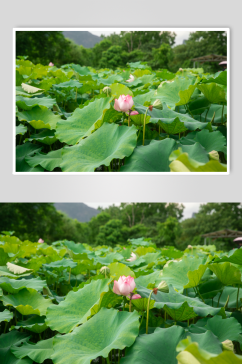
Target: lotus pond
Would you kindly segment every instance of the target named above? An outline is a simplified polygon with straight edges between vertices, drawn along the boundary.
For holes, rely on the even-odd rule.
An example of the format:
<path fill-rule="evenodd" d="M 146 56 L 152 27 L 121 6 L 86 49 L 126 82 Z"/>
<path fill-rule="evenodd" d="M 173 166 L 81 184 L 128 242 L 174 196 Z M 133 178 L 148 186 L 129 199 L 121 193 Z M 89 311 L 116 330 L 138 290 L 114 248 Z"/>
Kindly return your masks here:
<path fill-rule="evenodd" d="M 0 235 L 0 246 L 0 362 L 15 364 L 47 363 L 62 364 L 66 363 L 79 364 L 98 363 L 119 364 L 133 363 L 170 364 L 199 364 L 242 363 L 241 349 L 242 341 L 242 292 L 241 288 L 242 249 L 234 249 L 227 253 L 215 250 L 215 246 L 189 246 L 184 252 L 171 247 L 157 248 L 150 240 L 141 238 L 128 241 L 126 246 L 117 245 L 114 249 L 107 246 L 92 247 L 87 245 L 65 240 L 55 242 L 51 245 L 27 241 L 21 241 L 16 237 L 8 235 Z"/>
<path fill-rule="evenodd" d="M 99 70 L 74 64 L 67 64 L 58 68 L 54 66 L 35 65 L 24 57 L 20 57 L 16 62 L 16 172 L 227 172 L 227 70 L 213 74 L 204 73 L 202 68 L 188 69 L 181 69 L 175 73 L 170 72 L 165 69 L 154 71 L 144 63 L 138 62 L 129 63 L 125 69 L 103 69 Z M 129 96 L 128 108 L 122 101 L 125 96 Z"/>

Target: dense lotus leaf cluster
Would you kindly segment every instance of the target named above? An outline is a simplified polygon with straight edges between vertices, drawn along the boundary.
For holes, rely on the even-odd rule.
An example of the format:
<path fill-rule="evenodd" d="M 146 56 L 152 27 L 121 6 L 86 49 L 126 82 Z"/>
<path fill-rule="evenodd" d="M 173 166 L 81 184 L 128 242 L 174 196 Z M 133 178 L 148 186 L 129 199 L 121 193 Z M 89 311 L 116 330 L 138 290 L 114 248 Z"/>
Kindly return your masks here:
<path fill-rule="evenodd" d="M 30 60 L 18 59 L 16 63 L 16 172 L 23 172 L 227 172 L 227 70 L 213 74 L 204 73 L 202 69 L 184 69 L 174 73 L 164 70 L 154 71 L 143 62 L 129 63 L 125 69 L 95 69 L 74 64 L 67 64 L 58 68 L 54 66 L 34 65 Z M 129 95 L 131 110 L 123 112 L 117 107 L 118 101 L 125 95 Z"/>
<path fill-rule="evenodd" d="M 203 364 L 242 363 L 242 315 L 241 311 L 242 303 L 241 275 L 242 265 L 242 249 L 235 249 L 229 252 L 216 251 L 215 246 L 189 246 L 184 252 L 170 246 L 159 248 L 149 239 L 142 238 L 129 240 L 125 246 L 117 245 L 113 248 L 106 246 L 98 246 L 94 248 L 88 245 L 65 240 L 55 242 L 51 244 L 23 241 L 12 235 L 0 235 L 0 362 L 15 364 L 47 363 L 62 364 L 69 362 L 76 364 L 101 363 L 120 364 L 128 363 L 175 364 L 199 363 Z M 125 297 L 114 293 L 113 284 L 122 276 L 130 276 L 135 282 L 134 292 L 141 298 L 129 300 L 130 295 Z"/>

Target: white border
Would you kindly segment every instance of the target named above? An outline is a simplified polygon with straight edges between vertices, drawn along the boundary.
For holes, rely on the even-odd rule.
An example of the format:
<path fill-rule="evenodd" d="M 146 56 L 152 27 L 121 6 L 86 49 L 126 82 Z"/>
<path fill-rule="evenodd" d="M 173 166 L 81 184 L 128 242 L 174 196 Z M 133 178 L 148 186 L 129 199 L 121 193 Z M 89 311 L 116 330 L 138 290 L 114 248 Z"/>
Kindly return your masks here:
<path fill-rule="evenodd" d="M 113 175 L 117 176 L 128 175 L 174 175 L 178 176 L 183 175 L 230 175 L 230 28 L 159 28 L 151 28 L 153 27 L 143 28 L 130 27 L 116 28 L 109 27 L 107 28 L 69 28 L 26 28 L 13 28 L 13 170 L 12 175 L 54 175 L 58 176 L 75 175 Z M 16 94 L 15 96 L 16 76 L 15 68 L 16 54 L 16 49 L 15 45 L 16 41 L 16 31 L 108 31 L 119 32 L 123 30 L 148 31 L 212 31 L 227 31 L 227 59 L 229 70 L 227 76 L 227 124 L 229 125 L 227 128 L 227 172 L 121 172 L 63 172 L 15 172 L 15 150 L 16 146 L 15 139 L 16 138 L 15 131 L 15 120 L 16 116 L 15 103 Z"/>

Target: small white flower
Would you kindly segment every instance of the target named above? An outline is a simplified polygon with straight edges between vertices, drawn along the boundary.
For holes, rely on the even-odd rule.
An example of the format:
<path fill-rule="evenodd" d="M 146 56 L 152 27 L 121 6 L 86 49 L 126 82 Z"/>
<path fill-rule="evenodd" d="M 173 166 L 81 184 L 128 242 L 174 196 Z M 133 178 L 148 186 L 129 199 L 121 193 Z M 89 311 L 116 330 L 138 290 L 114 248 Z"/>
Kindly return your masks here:
<path fill-rule="evenodd" d="M 131 73 L 130 76 L 128 80 L 125 81 L 127 82 L 133 82 L 135 79 L 133 75 Z"/>

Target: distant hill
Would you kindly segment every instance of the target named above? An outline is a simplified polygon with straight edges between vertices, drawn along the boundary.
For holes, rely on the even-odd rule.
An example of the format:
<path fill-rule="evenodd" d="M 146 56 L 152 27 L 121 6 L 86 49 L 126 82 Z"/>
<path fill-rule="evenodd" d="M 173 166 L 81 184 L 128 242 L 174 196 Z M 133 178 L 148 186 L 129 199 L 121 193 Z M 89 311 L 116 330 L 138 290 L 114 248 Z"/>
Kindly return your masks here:
<path fill-rule="evenodd" d="M 64 31 L 62 32 L 65 37 L 73 40 L 76 44 L 84 46 L 86 48 L 90 48 L 94 47 L 95 44 L 100 42 L 103 38 L 100 37 L 91 33 L 88 31 Z"/>
<path fill-rule="evenodd" d="M 86 222 L 90 221 L 91 218 L 97 215 L 100 211 L 96 209 L 90 207 L 83 203 L 54 203 L 56 210 L 66 213 L 70 218 L 76 219 L 81 222 Z"/>

